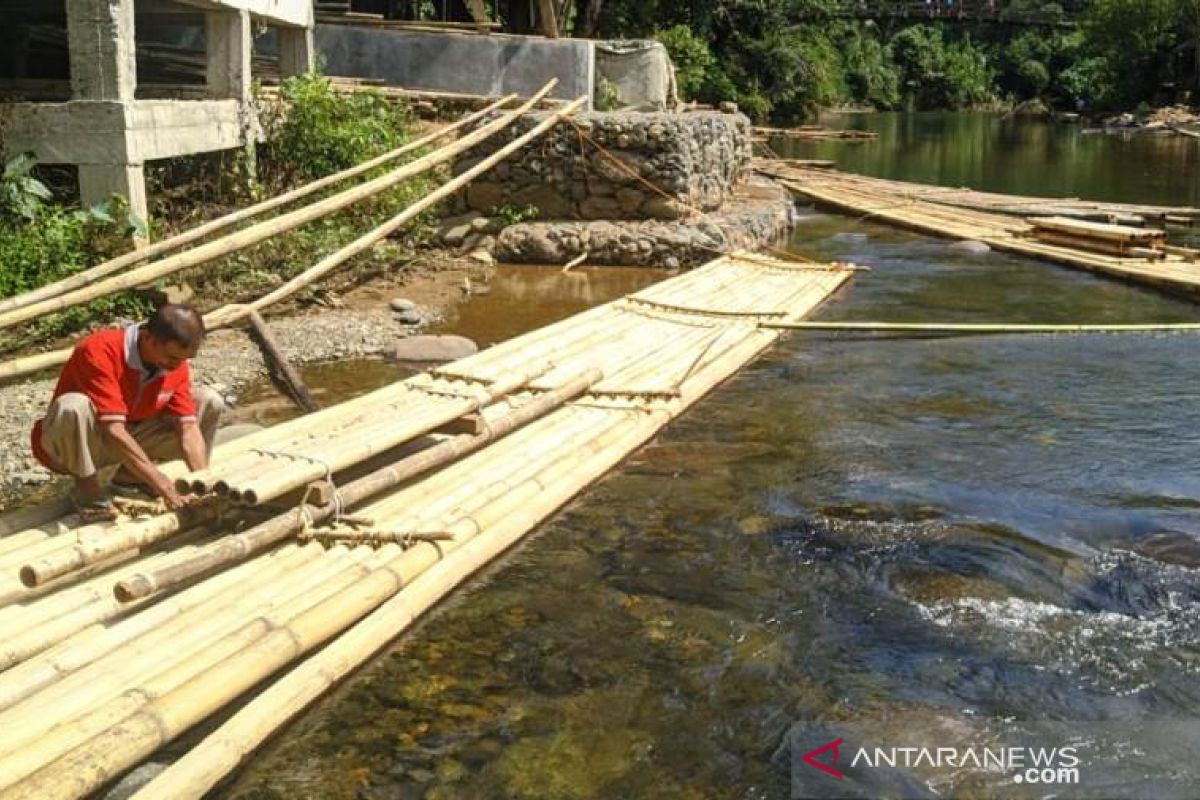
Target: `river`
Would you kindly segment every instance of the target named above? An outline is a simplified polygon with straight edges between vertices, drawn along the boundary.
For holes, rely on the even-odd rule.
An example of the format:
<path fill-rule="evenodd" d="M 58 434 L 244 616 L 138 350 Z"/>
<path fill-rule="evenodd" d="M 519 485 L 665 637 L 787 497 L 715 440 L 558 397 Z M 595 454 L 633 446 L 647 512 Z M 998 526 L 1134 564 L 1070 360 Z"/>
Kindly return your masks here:
<path fill-rule="evenodd" d="M 518 798 L 1089 797 L 1187 798 L 1200 796 L 1200 453 L 1200 368 L 1194 337 L 1177 335 L 951 338 L 797 333 L 708 397 L 654 442 L 544 525 L 534 537 L 298 720 L 215 796 L 234 798 Z M 790 246 L 798 253 L 870 266 L 820 312 L 821 319 L 1056 322 L 1200 320 L 1197 306 L 1147 290 L 1003 254 L 963 255 L 952 244 L 804 208 Z M 1200 141 L 1082 135 L 1076 128 L 971 115 L 858 115 L 840 122 L 884 133 L 876 143 L 804 145 L 792 151 L 870 174 L 1008 192 L 1200 205 Z M 505 268 L 488 296 L 474 301 L 444 327 L 491 342 L 661 277 L 652 271 L 570 274 Z M 1008 758 L 1005 767 L 976 768 L 967 751 Z M 837 761 L 829 748 L 805 762 L 805 752 L 840 741 Z M 381 365 L 373 382 L 396 377 Z"/>

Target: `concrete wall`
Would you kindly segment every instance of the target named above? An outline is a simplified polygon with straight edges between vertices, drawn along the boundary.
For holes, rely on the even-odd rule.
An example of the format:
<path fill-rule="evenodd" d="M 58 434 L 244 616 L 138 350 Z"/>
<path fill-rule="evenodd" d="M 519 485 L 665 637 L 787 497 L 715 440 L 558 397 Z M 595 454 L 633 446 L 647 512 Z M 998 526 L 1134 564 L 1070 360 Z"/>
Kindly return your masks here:
<path fill-rule="evenodd" d="M 317 51 L 324 60 L 326 75 L 384 79 L 387 83 L 411 89 L 483 95 L 517 94 L 528 97 L 552 77 L 560 81 L 551 96 L 567 100 L 587 95 L 590 104 L 594 88 L 594 54 L 591 41 L 518 36 L 439 33 L 350 27 L 341 25 L 317 25 L 315 34 Z"/>

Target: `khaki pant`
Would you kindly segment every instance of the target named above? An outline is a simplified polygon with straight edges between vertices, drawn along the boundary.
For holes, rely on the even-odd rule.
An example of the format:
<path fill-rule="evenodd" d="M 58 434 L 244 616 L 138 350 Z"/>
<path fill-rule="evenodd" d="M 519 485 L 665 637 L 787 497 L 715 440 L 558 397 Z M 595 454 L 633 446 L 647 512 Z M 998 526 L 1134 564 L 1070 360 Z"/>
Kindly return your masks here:
<path fill-rule="evenodd" d="M 94 407 L 90 399 L 82 393 L 65 393 L 52 402 L 42 423 L 41 442 L 43 448 L 61 470 L 80 478 L 92 477 L 101 467 L 120 463 L 116 451 L 108 446 L 101 435 Z M 128 430 L 151 460 L 160 462 L 183 458 L 176 419 L 161 415 L 126 426 Z M 225 408 L 224 402 L 218 393 L 206 387 L 193 387 L 198 423 L 210 455 L 221 414 Z"/>

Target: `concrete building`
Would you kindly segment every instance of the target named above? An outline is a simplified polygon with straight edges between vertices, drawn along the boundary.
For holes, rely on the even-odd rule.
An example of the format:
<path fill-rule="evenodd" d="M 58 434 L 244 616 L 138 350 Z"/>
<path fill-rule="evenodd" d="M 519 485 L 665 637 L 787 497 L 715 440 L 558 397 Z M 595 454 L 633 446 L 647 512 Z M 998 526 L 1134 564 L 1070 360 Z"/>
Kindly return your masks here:
<path fill-rule="evenodd" d="M 144 166 L 149 161 L 239 147 L 254 139 L 257 127 L 251 102 L 252 26 L 269 26 L 277 31 L 280 73 L 285 76 L 305 72 L 313 62 L 313 0 L 64 0 L 31 3 L 20 0 L 0 0 L 4 23 L 0 38 L 9 58 L 0 60 L 0 90 L 17 101 L 0 104 L 0 145 L 7 154 L 32 151 L 40 163 L 78 165 L 80 197 L 85 207 L 116 194 L 127 197 L 134 212 L 148 218 Z M 139 89 L 137 60 L 142 37 L 163 20 L 178 20 L 182 26 L 194 28 L 205 54 L 195 87 L 159 85 L 154 97 Z M 60 37 L 66 59 L 40 55 L 28 45 Z M 58 90 L 67 95 L 52 102 L 38 101 Z"/>

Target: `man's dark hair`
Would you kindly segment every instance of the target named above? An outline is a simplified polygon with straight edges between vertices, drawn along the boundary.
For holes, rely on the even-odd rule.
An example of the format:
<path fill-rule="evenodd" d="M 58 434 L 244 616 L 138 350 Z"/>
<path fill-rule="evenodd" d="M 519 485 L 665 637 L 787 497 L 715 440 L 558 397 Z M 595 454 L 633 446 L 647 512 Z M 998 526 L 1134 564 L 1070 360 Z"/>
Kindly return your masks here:
<path fill-rule="evenodd" d="M 161 342 L 172 341 L 190 349 L 199 347 L 206 335 L 206 331 L 203 319 L 197 310 L 189 305 L 169 303 L 157 307 L 145 324 L 145 330 Z"/>

